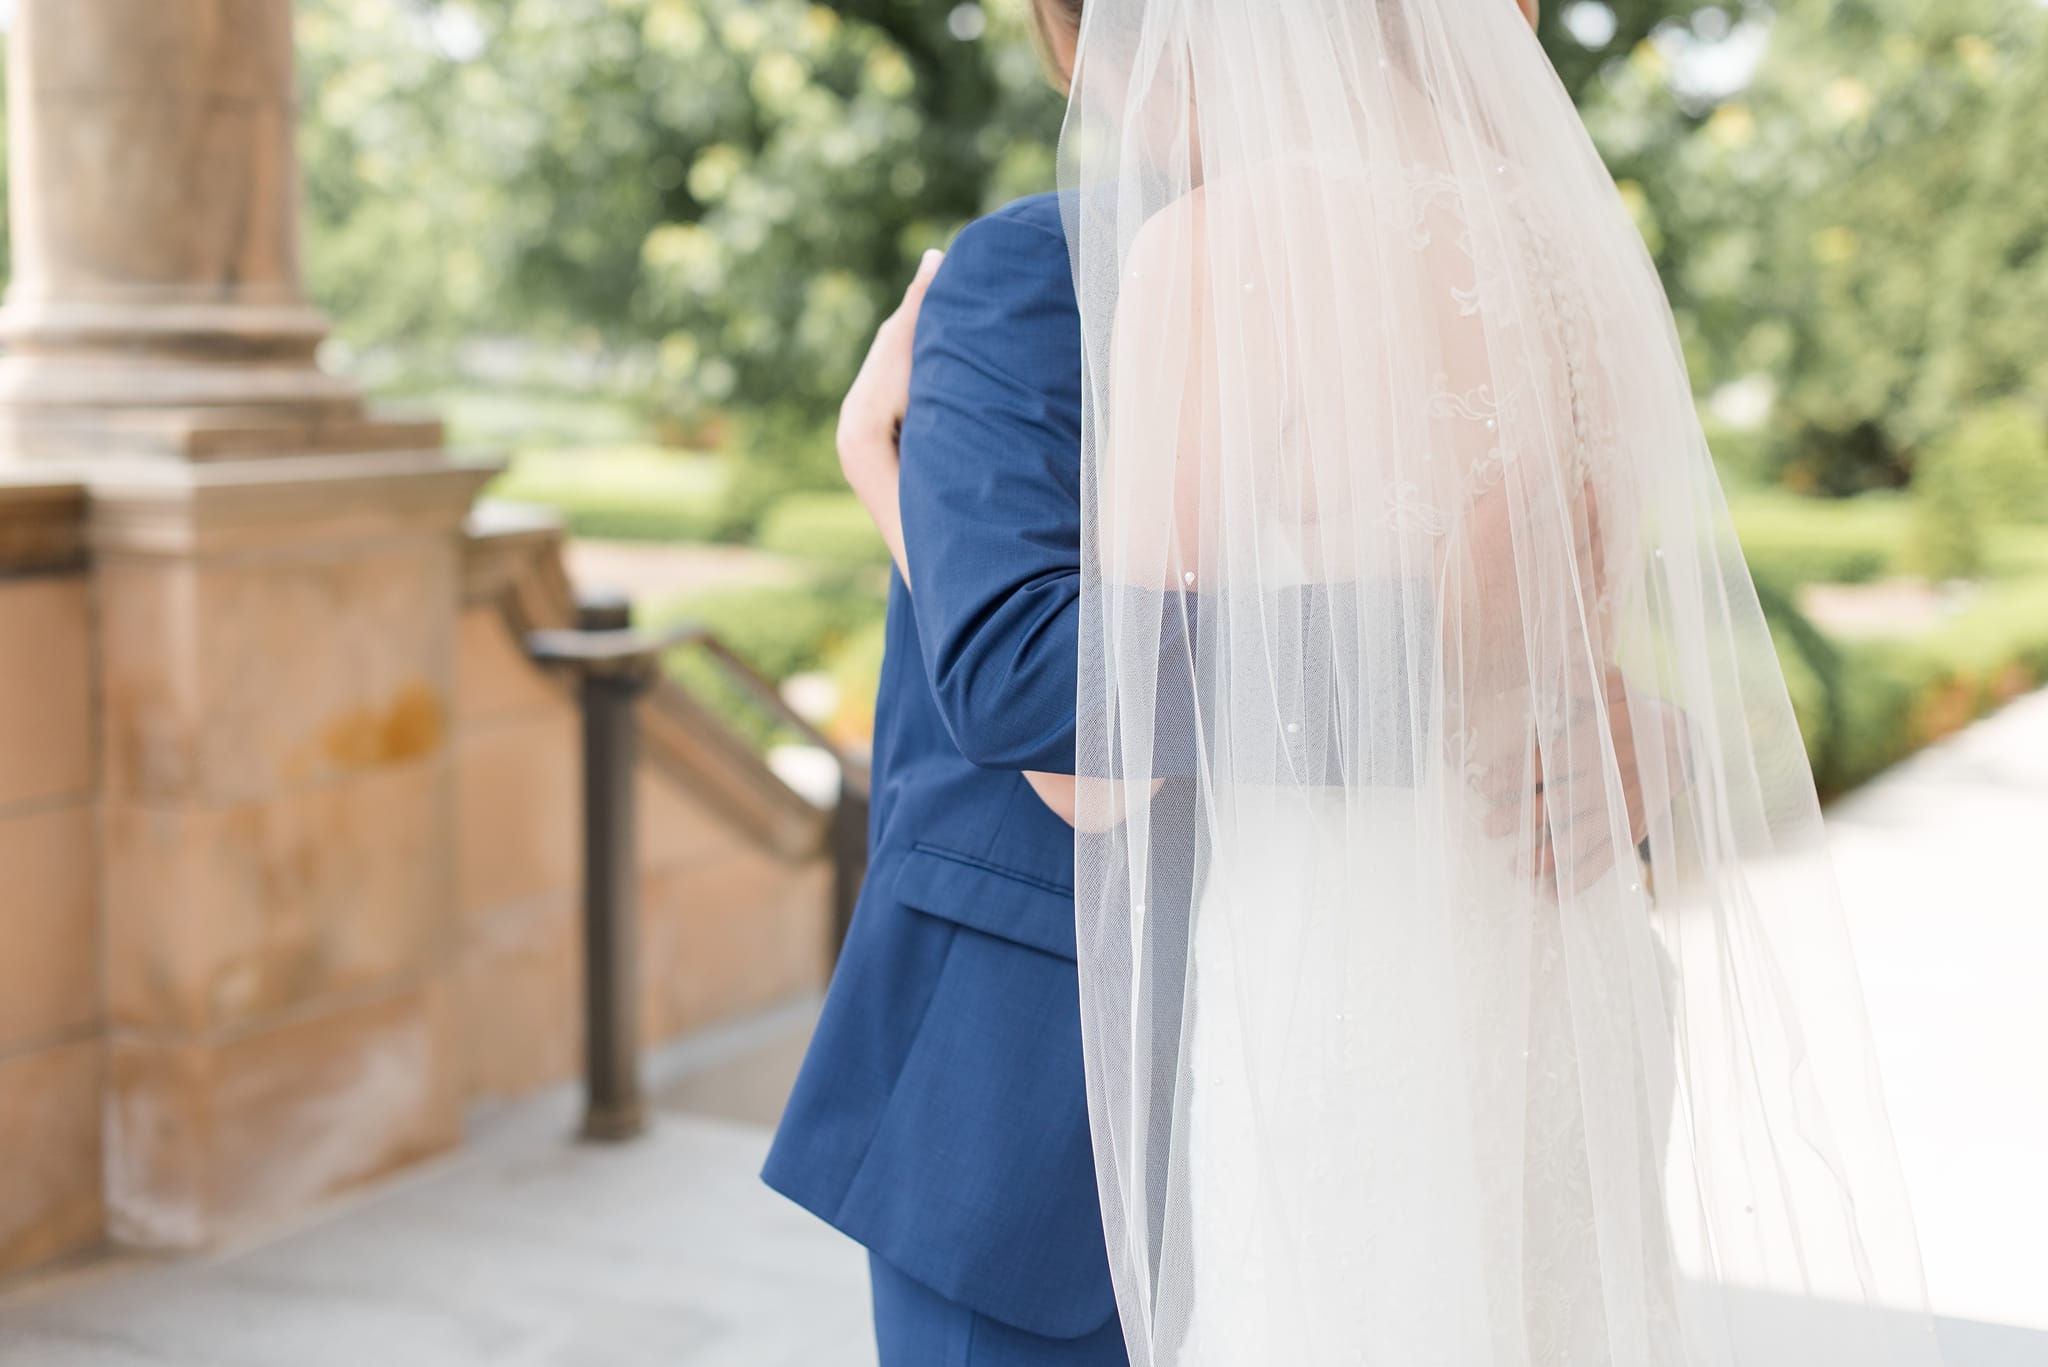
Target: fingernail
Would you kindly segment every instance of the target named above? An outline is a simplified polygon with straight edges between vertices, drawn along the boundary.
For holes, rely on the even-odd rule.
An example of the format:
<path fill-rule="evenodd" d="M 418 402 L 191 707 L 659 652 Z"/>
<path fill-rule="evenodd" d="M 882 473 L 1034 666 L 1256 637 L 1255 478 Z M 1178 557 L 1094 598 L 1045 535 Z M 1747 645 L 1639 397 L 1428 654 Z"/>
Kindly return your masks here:
<path fill-rule="evenodd" d="M 943 251 L 935 248 L 925 250 L 921 259 L 919 271 L 923 274 L 935 270 L 944 257 Z"/>

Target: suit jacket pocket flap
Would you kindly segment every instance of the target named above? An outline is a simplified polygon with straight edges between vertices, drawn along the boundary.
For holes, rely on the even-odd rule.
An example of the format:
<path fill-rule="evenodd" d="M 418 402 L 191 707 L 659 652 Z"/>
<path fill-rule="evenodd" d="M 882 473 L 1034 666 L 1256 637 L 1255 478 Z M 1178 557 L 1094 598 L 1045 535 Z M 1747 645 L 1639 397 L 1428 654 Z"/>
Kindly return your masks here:
<path fill-rule="evenodd" d="M 896 900 L 905 907 L 1071 961 L 1077 958 L 1073 890 L 1019 871 L 1005 869 L 961 853 L 921 844 L 914 847 L 902 861 L 893 889 Z"/>

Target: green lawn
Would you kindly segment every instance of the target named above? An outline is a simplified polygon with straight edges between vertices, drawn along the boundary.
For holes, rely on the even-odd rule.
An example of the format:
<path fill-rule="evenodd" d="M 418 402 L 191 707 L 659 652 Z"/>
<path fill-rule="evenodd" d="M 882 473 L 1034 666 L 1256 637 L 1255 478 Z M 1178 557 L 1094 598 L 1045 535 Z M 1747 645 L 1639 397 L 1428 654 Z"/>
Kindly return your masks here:
<path fill-rule="evenodd" d="M 514 455 L 509 469 L 487 489 L 489 496 L 546 505 L 561 513 L 571 534 L 584 538 L 683 542 L 709 540 L 719 527 L 728 472 L 725 462 L 715 455 L 677 451 L 648 445 L 626 444 L 605 447 L 527 450 Z"/>

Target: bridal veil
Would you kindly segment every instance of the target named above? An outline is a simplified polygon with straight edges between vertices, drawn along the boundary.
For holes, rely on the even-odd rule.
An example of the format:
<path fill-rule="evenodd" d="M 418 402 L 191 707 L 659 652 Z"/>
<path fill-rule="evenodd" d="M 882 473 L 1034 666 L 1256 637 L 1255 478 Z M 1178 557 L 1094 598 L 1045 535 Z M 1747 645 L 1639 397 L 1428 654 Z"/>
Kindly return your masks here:
<path fill-rule="evenodd" d="M 1512 0 L 1088 0 L 1062 153 L 1062 189 L 1083 325 L 1086 395 L 1077 906 L 1088 1085 L 1109 1251 L 1134 1362 L 1415 1367 L 1931 1367 L 1940 1360 L 1814 791 L 1773 648 L 1722 501 L 1660 282 L 1601 162 Z"/>

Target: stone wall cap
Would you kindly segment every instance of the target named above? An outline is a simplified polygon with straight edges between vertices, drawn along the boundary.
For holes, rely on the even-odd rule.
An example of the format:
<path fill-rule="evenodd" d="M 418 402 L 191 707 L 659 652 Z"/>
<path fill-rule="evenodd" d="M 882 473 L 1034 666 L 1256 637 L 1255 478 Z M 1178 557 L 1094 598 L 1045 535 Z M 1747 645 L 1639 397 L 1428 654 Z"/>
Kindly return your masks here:
<path fill-rule="evenodd" d="M 87 483 L 83 477 L 69 474 L 53 474 L 50 470 L 0 469 L 0 503 L 11 506 L 30 505 L 61 505 L 67 501 L 78 502 L 84 498 Z"/>
<path fill-rule="evenodd" d="M 63 571 L 80 567 L 87 556 L 88 491 L 81 479 L 54 476 L 47 470 L 0 469 L 0 576 Z"/>
<path fill-rule="evenodd" d="M 289 457 L 197 463 L 148 459 L 96 462 L 86 471 L 92 499 L 92 542 L 100 551 L 192 555 L 329 544 L 407 534 L 458 533 L 476 493 L 504 467 L 499 462 L 435 450 Z"/>
<path fill-rule="evenodd" d="M 467 517 L 466 533 L 473 540 L 491 538 L 536 536 L 559 537 L 564 531 L 564 520 L 558 511 L 544 505 L 491 498 L 477 500 Z"/>

